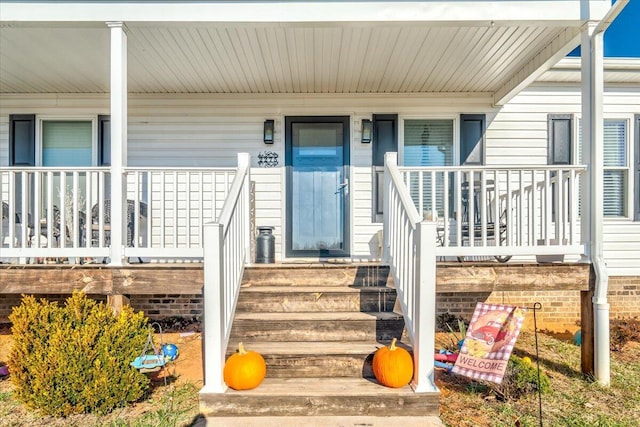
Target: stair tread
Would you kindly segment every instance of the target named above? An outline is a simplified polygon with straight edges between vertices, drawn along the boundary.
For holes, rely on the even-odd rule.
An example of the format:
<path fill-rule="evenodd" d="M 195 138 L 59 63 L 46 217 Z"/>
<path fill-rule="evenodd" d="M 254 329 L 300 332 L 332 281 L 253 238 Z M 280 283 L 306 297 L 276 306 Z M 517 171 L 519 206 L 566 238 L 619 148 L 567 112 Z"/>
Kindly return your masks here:
<path fill-rule="evenodd" d="M 382 386 L 374 380 L 344 377 L 338 378 L 265 378 L 261 385 L 255 389 L 246 391 L 227 390 L 227 395 L 268 396 L 306 396 L 310 397 L 341 396 L 391 396 L 416 396 L 410 386 L 398 388 L 390 388 Z M 439 393 L 434 390 L 434 394 Z"/>
<path fill-rule="evenodd" d="M 366 286 L 362 287 L 346 286 L 304 286 L 286 285 L 282 286 L 272 285 L 241 285 L 241 293 L 290 293 L 294 292 L 320 294 L 325 293 L 349 293 L 378 292 L 385 291 L 392 292 L 396 290 L 394 288 L 386 286 Z"/>
<path fill-rule="evenodd" d="M 343 320 L 347 321 L 352 320 L 358 321 L 367 320 L 393 320 L 402 318 L 401 314 L 394 312 L 354 312 L 267 312 L 263 313 L 257 312 L 246 312 L 236 313 L 234 321 L 241 320 L 272 321 L 330 321 Z"/>
<path fill-rule="evenodd" d="M 347 342 L 337 341 L 306 342 L 293 344 L 284 344 L 280 342 L 256 341 L 246 345 L 246 349 L 255 351 L 265 355 L 351 355 L 370 354 L 387 344 L 374 341 L 351 341 Z M 397 345 L 407 348 L 409 344 L 397 343 Z"/>

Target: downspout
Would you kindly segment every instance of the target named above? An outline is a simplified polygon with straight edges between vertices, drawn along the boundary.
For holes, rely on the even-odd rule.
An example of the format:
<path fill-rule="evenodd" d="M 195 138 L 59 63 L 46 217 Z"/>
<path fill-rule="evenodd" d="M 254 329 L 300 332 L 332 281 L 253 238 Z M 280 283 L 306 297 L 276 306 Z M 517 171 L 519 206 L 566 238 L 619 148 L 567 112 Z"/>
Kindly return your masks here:
<path fill-rule="evenodd" d="M 630 0 L 618 0 L 596 26 L 592 21 L 588 23 L 582 34 L 583 85 L 588 84 L 588 99 L 583 99 L 583 121 L 588 127 L 589 148 L 588 153 L 590 199 L 589 231 L 590 239 L 589 250 L 595 276 L 594 293 L 592 300 L 594 312 L 594 377 L 603 386 L 610 386 L 610 307 L 608 300 L 608 275 L 603 255 L 604 183 L 603 160 L 604 162 L 603 143 L 604 132 L 603 109 L 604 74 L 603 37 L 605 31 Z"/>
<path fill-rule="evenodd" d="M 590 21 L 582 33 L 582 47 L 583 122 L 585 141 L 584 159 L 588 166 L 588 176 L 584 201 L 589 201 L 588 210 L 587 230 L 585 234 L 588 239 L 587 250 L 594 270 L 595 278 L 592 300 L 594 321 L 594 376 L 599 383 L 605 386 L 610 383 L 609 315 L 608 292 L 608 276 L 603 256 L 603 221 L 604 217 L 603 206 L 604 201 L 603 188 L 603 139 L 604 135 L 603 106 L 604 76 L 603 63 L 603 31 L 597 32 L 597 22 Z"/>

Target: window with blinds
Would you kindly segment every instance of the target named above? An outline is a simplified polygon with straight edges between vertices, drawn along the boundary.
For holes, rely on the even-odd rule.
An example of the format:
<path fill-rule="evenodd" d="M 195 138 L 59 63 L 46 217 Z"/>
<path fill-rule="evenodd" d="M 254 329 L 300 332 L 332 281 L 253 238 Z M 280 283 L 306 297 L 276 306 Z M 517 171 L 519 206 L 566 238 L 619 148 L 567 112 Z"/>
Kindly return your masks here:
<path fill-rule="evenodd" d="M 445 166 L 453 164 L 453 120 L 443 119 L 421 119 L 417 120 L 404 120 L 404 166 Z"/>
<path fill-rule="evenodd" d="M 61 121 L 47 120 L 42 122 L 42 166 L 92 166 L 92 121 Z"/>
<path fill-rule="evenodd" d="M 454 121 L 449 119 L 417 119 L 413 120 L 404 120 L 404 148 L 403 161 L 405 166 L 448 166 L 453 165 L 454 145 Z M 422 179 L 422 207 L 419 203 L 420 183 L 418 174 L 412 175 L 409 180 L 409 187 L 412 198 L 420 211 L 428 211 L 435 209 L 441 218 L 444 214 L 444 176 L 440 173 L 435 178 L 435 201 L 433 200 L 431 175 L 425 173 Z"/>
<path fill-rule="evenodd" d="M 629 165 L 627 141 L 627 124 L 625 120 L 605 120 L 604 125 L 604 216 L 620 217 L 627 216 L 628 196 L 628 185 Z"/>
<path fill-rule="evenodd" d="M 604 119 L 604 126 L 604 215 L 608 217 L 627 217 L 628 205 L 629 174 L 630 170 L 629 159 L 627 121 L 623 119 Z M 583 161 L 582 144 L 582 120 L 578 121 L 578 161 L 581 165 Z"/>

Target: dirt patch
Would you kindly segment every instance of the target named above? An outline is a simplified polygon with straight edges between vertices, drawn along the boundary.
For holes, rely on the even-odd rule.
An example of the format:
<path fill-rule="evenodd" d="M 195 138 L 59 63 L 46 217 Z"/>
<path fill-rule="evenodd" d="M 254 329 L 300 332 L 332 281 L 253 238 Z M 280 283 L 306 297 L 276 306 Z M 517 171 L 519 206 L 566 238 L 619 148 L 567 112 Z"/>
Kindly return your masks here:
<path fill-rule="evenodd" d="M 163 377 L 168 374 L 177 384 L 191 383 L 199 387 L 203 384 L 202 340 L 202 335 L 200 332 L 189 331 L 185 332 L 172 332 L 162 334 L 162 341 L 165 343 L 172 343 L 178 346 L 179 352 L 178 358 L 174 361 L 167 364 L 166 372 L 160 371 L 151 378 L 155 380 L 158 379 L 164 381 Z M 12 336 L 6 331 L 0 332 L 0 365 L 6 364 L 10 353 L 12 342 Z M 159 342 L 160 335 L 156 334 L 156 339 Z"/>

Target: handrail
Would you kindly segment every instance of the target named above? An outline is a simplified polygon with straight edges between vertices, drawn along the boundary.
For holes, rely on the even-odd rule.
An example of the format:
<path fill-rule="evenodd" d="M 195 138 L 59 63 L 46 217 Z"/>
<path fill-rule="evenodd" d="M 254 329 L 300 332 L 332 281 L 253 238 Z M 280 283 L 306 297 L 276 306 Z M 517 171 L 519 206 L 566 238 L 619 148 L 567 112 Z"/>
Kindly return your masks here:
<path fill-rule="evenodd" d="M 436 390 L 433 380 L 434 366 L 435 303 L 435 255 L 436 227 L 435 223 L 422 221 L 398 170 L 396 153 L 386 153 L 385 158 L 385 200 L 384 219 L 385 259 L 389 264 L 405 321 L 405 325 L 413 347 L 414 373 L 413 387 L 415 392 L 427 392 Z"/>
<path fill-rule="evenodd" d="M 238 156 L 238 169 L 217 221 L 205 225 L 204 240 L 204 304 L 205 308 L 204 325 L 205 368 L 204 385 L 201 393 L 223 393 L 226 389 L 223 377 L 223 371 L 225 356 L 245 265 L 250 259 L 250 156 L 241 152 Z"/>
<path fill-rule="evenodd" d="M 455 172 L 456 171 L 472 171 L 476 172 L 500 170 L 501 171 L 528 171 L 535 170 L 542 171 L 546 170 L 553 171 L 560 169 L 566 170 L 571 169 L 578 171 L 586 171 L 587 166 L 583 165 L 529 165 L 521 166 L 501 165 L 479 166 L 461 165 L 459 166 L 421 166 L 417 167 L 413 166 L 398 166 L 398 171 L 403 172 L 417 170 L 421 170 L 426 172 L 435 171 Z"/>

